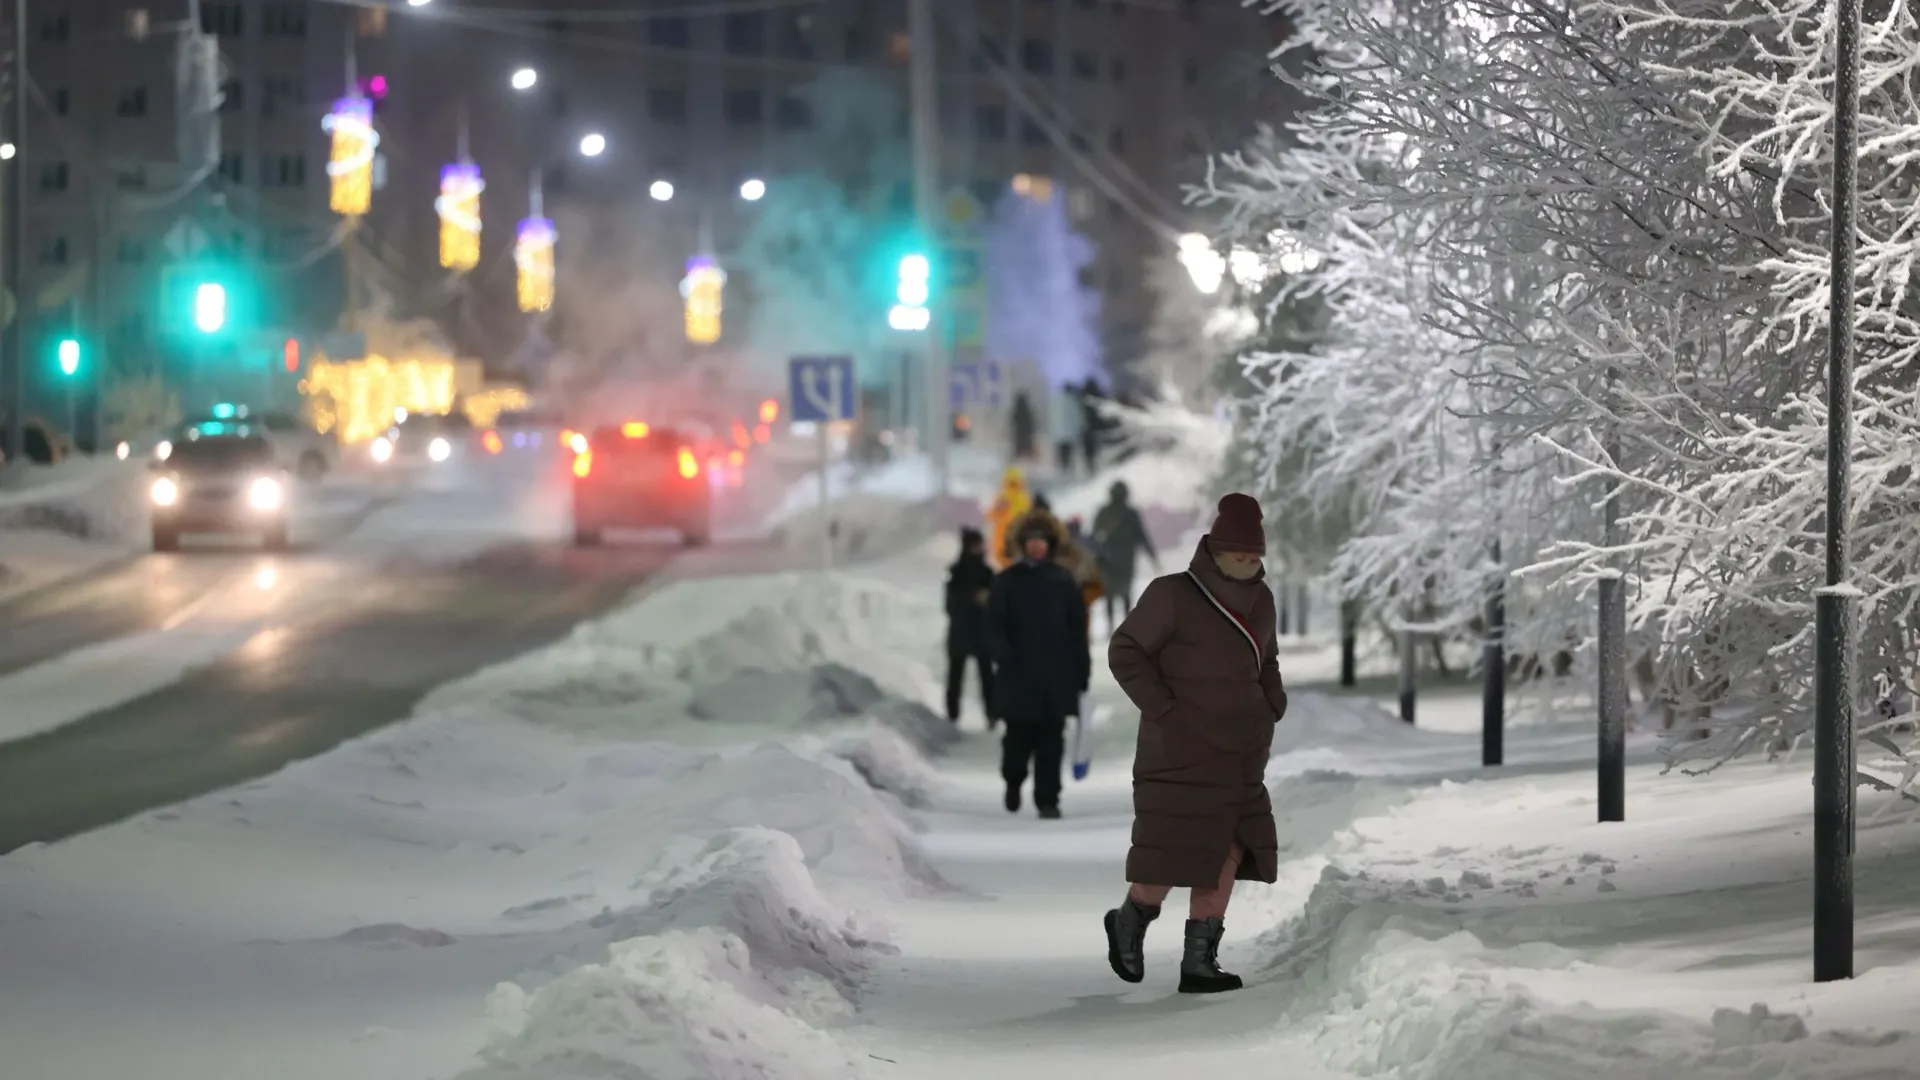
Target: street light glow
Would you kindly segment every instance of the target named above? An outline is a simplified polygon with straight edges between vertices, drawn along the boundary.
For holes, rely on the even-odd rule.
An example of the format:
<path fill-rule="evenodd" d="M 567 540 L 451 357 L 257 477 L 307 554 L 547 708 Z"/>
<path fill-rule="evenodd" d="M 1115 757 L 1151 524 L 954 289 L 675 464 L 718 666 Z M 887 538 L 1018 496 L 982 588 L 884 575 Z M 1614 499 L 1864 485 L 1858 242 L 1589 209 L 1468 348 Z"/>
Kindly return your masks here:
<path fill-rule="evenodd" d="M 421 7 L 431 3 L 431 0 L 407 0 L 409 7 Z"/>
<path fill-rule="evenodd" d="M 526 91 L 534 87 L 538 80 L 538 72 L 526 66 L 517 70 L 512 74 L 511 81 L 512 88 L 517 91 Z"/>
<path fill-rule="evenodd" d="M 16 156 L 17 150 L 15 144 L 8 142 L 0 145 L 0 160 L 11 160 Z"/>
<path fill-rule="evenodd" d="M 650 196 L 657 201 L 665 202 L 672 199 L 675 191 L 674 186 L 666 180 L 659 180 L 652 183 L 649 189 Z"/>
<path fill-rule="evenodd" d="M 605 151 L 607 143 L 605 137 L 598 133 L 591 133 L 582 138 L 579 147 L 580 153 L 587 157 L 597 157 Z"/>
<path fill-rule="evenodd" d="M 744 181 L 740 188 L 740 196 L 747 201 L 759 201 L 766 193 L 766 184 L 762 180 L 755 178 Z"/>

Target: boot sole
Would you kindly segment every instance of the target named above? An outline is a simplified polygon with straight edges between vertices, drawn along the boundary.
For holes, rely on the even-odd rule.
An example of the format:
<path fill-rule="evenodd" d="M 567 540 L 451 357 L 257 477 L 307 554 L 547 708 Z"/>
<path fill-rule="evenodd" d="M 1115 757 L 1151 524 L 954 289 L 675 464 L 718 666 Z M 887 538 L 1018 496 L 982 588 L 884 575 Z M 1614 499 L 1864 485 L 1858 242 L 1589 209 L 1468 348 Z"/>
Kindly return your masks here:
<path fill-rule="evenodd" d="M 1104 924 L 1109 943 L 1109 960 L 1111 969 L 1121 980 L 1130 984 L 1138 984 L 1144 980 L 1144 971 L 1137 974 L 1129 972 L 1123 965 L 1117 943 L 1117 911 L 1108 911 L 1104 918 Z"/>
<path fill-rule="evenodd" d="M 1232 981 L 1192 980 L 1183 977 L 1178 988 L 1178 993 L 1189 994 L 1212 994 L 1236 991 L 1243 988 L 1243 981 L 1235 977 Z"/>

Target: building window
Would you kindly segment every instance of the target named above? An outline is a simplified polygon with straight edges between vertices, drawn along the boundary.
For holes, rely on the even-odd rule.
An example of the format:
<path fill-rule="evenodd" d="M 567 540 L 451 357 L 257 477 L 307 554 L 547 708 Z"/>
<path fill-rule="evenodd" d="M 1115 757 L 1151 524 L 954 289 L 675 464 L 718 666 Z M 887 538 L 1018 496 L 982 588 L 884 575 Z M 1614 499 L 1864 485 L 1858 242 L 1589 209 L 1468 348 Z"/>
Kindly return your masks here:
<path fill-rule="evenodd" d="M 975 120 L 976 136 L 984 140 L 1000 141 L 1007 137 L 1008 127 L 1008 117 L 1004 107 L 995 105 L 981 105 L 976 108 Z"/>
<path fill-rule="evenodd" d="M 815 51 L 812 36 L 813 23 L 811 15 L 788 13 L 778 17 L 775 47 L 776 54 L 782 58 L 804 60 L 814 59 Z"/>
<path fill-rule="evenodd" d="M 116 189 L 124 191 L 141 191 L 147 188 L 147 176 L 143 167 L 135 167 L 130 169 L 120 171 L 116 173 Z"/>
<path fill-rule="evenodd" d="M 288 77 L 274 77 L 263 83 L 262 115 L 266 117 L 276 116 L 282 111 L 297 111 L 305 105 L 304 83 Z"/>
<path fill-rule="evenodd" d="M 687 95 L 684 88 L 676 87 L 652 87 L 649 92 L 649 115 L 656 122 L 679 125 L 686 123 L 688 114 Z"/>
<path fill-rule="evenodd" d="M 791 94 L 784 94 L 776 101 L 775 116 L 776 125 L 782 130 L 795 131 L 811 129 L 813 122 L 813 114 L 810 101 L 804 97 Z"/>
<path fill-rule="evenodd" d="M 306 34 L 306 11 L 303 3 L 280 0 L 263 5 L 261 35 L 271 37 L 303 38 Z"/>
<path fill-rule="evenodd" d="M 1183 82 L 1188 86 L 1195 86 L 1199 84 L 1201 76 L 1201 66 L 1199 60 L 1190 57 L 1183 62 Z"/>
<path fill-rule="evenodd" d="M 1073 55 L 1071 65 L 1072 74 L 1076 77 L 1091 80 L 1099 78 L 1099 67 L 1098 58 L 1094 53 L 1085 51 L 1076 51 Z"/>
<path fill-rule="evenodd" d="M 55 114 L 63 117 L 69 115 L 70 109 L 70 94 L 66 88 L 57 88 L 53 94 L 53 107 Z"/>
<path fill-rule="evenodd" d="M 64 236 L 56 236 L 43 239 L 39 251 L 39 260 L 42 264 L 63 265 L 68 262 L 68 242 Z"/>
<path fill-rule="evenodd" d="M 220 89 L 221 100 L 220 110 L 225 113 L 237 113 L 243 110 L 244 105 L 243 82 L 237 78 L 230 78 L 223 80 Z"/>
<path fill-rule="evenodd" d="M 382 37 L 386 32 L 388 10 L 384 7 L 362 7 L 357 9 L 356 28 L 358 36 L 365 38 Z"/>
<path fill-rule="evenodd" d="M 763 14 L 755 12 L 729 15 L 725 17 L 724 28 L 725 45 L 728 52 L 737 54 L 758 55 L 765 51 L 765 20 Z"/>
<path fill-rule="evenodd" d="M 118 239 L 116 256 L 118 262 L 124 265 L 136 265 L 144 262 L 146 258 L 146 247 L 144 241 L 137 238 L 123 236 Z"/>
<path fill-rule="evenodd" d="M 44 192 L 65 192 L 69 187 L 69 168 L 67 162 L 59 161 L 42 164 L 40 172 L 40 189 Z"/>
<path fill-rule="evenodd" d="M 237 37 L 242 35 L 244 30 L 244 5 L 234 2 L 216 2 L 203 5 L 201 9 L 202 33 L 223 37 Z"/>
<path fill-rule="evenodd" d="M 675 16 L 653 19 L 648 22 L 648 42 L 655 46 L 671 48 L 687 48 L 690 43 L 690 31 L 688 19 L 682 16 Z"/>
<path fill-rule="evenodd" d="M 218 170 L 220 175 L 231 184 L 237 185 L 244 182 L 244 172 L 243 155 L 236 153 L 227 153 L 222 155 Z"/>
<path fill-rule="evenodd" d="M 728 123 L 738 126 L 758 125 L 763 120 L 763 99 L 760 91 L 756 89 L 734 89 L 727 91 L 724 101 L 724 114 Z"/>
<path fill-rule="evenodd" d="M 40 25 L 40 38 L 42 42 L 57 43 L 65 43 L 70 39 L 71 25 L 69 16 L 65 13 L 43 16 Z"/>
<path fill-rule="evenodd" d="M 268 154 L 263 157 L 262 184 L 267 187 L 303 187 L 305 183 L 305 154 Z"/>
<path fill-rule="evenodd" d="M 1030 73 L 1042 75 L 1051 74 L 1053 67 L 1053 53 L 1051 43 L 1043 39 L 1030 38 L 1023 40 L 1021 48 L 1022 65 Z"/>
<path fill-rule="evenodd" d="M 138 118 L 147 116 L 148 106 L 148 95 L 145 86 L 126 89 L 122 91 L 117 102 L 116 115 L 123 118 Z"/>
<path fill-rule="evenodd" d="M 1030 146 L 1046 146 L 1049 142 L 1047 134 L 1031 118 L 1023 118 L 1020 127 L 1020 141 L 1024 144 Z"/>

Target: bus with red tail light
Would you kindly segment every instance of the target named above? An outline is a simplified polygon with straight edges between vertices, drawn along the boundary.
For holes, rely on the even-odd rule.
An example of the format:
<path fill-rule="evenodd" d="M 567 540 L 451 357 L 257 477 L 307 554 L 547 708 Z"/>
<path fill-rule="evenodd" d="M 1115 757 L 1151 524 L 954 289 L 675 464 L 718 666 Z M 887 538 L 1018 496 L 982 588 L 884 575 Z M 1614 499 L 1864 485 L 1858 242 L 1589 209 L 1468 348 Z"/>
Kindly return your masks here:
<path fill-rule="evenodd" d="M 679 531 L 688 546 L 702 546 L 711 538 L 712 489 L 699 441 L 689 434 L 639 421 L 601 426 L 588 433 L 568 433 L 567 446 L 572 452 L 571 477 L 575 542 L 581 546 L 597 546 L 608 532 L 624 530 L 671 529 Z"/>

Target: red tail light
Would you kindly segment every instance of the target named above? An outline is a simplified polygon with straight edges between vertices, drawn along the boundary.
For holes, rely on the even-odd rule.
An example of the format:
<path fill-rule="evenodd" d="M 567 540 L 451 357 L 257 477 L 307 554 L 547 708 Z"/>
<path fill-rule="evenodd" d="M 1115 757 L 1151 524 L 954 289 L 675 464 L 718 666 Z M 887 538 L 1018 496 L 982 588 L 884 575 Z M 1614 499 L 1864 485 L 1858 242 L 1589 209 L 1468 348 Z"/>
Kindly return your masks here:
<path fill-rule="evenodd" d="M 581 451 L 576 454 L 572 467 L 572 471 L 575 477 L 584 479 L 589 476 L 592 465 L 592 456 L 590 451 Z"/>
<path fill-rule="evenodd" d="M 503 449 L 503 442 L 497 431 L 489 429 L 482 436 L 483 445 L 487 453 L 495 455 L 500 454 Z"/>
<path fill-rule="evenodd" d="M 753 438 L 756 443 L 764 444 L 770 441 L 772 431 L 768 423 L 762 423 L 755 426 L 753 433 Z"/>
<path fill-rule="evenodd" d="M 679 475 L 685 479 L 694 479 L 699 475 L 700 467 L 698 460 L 691 448 L 682 446 L 678 451 L 677 460 Z"/>

